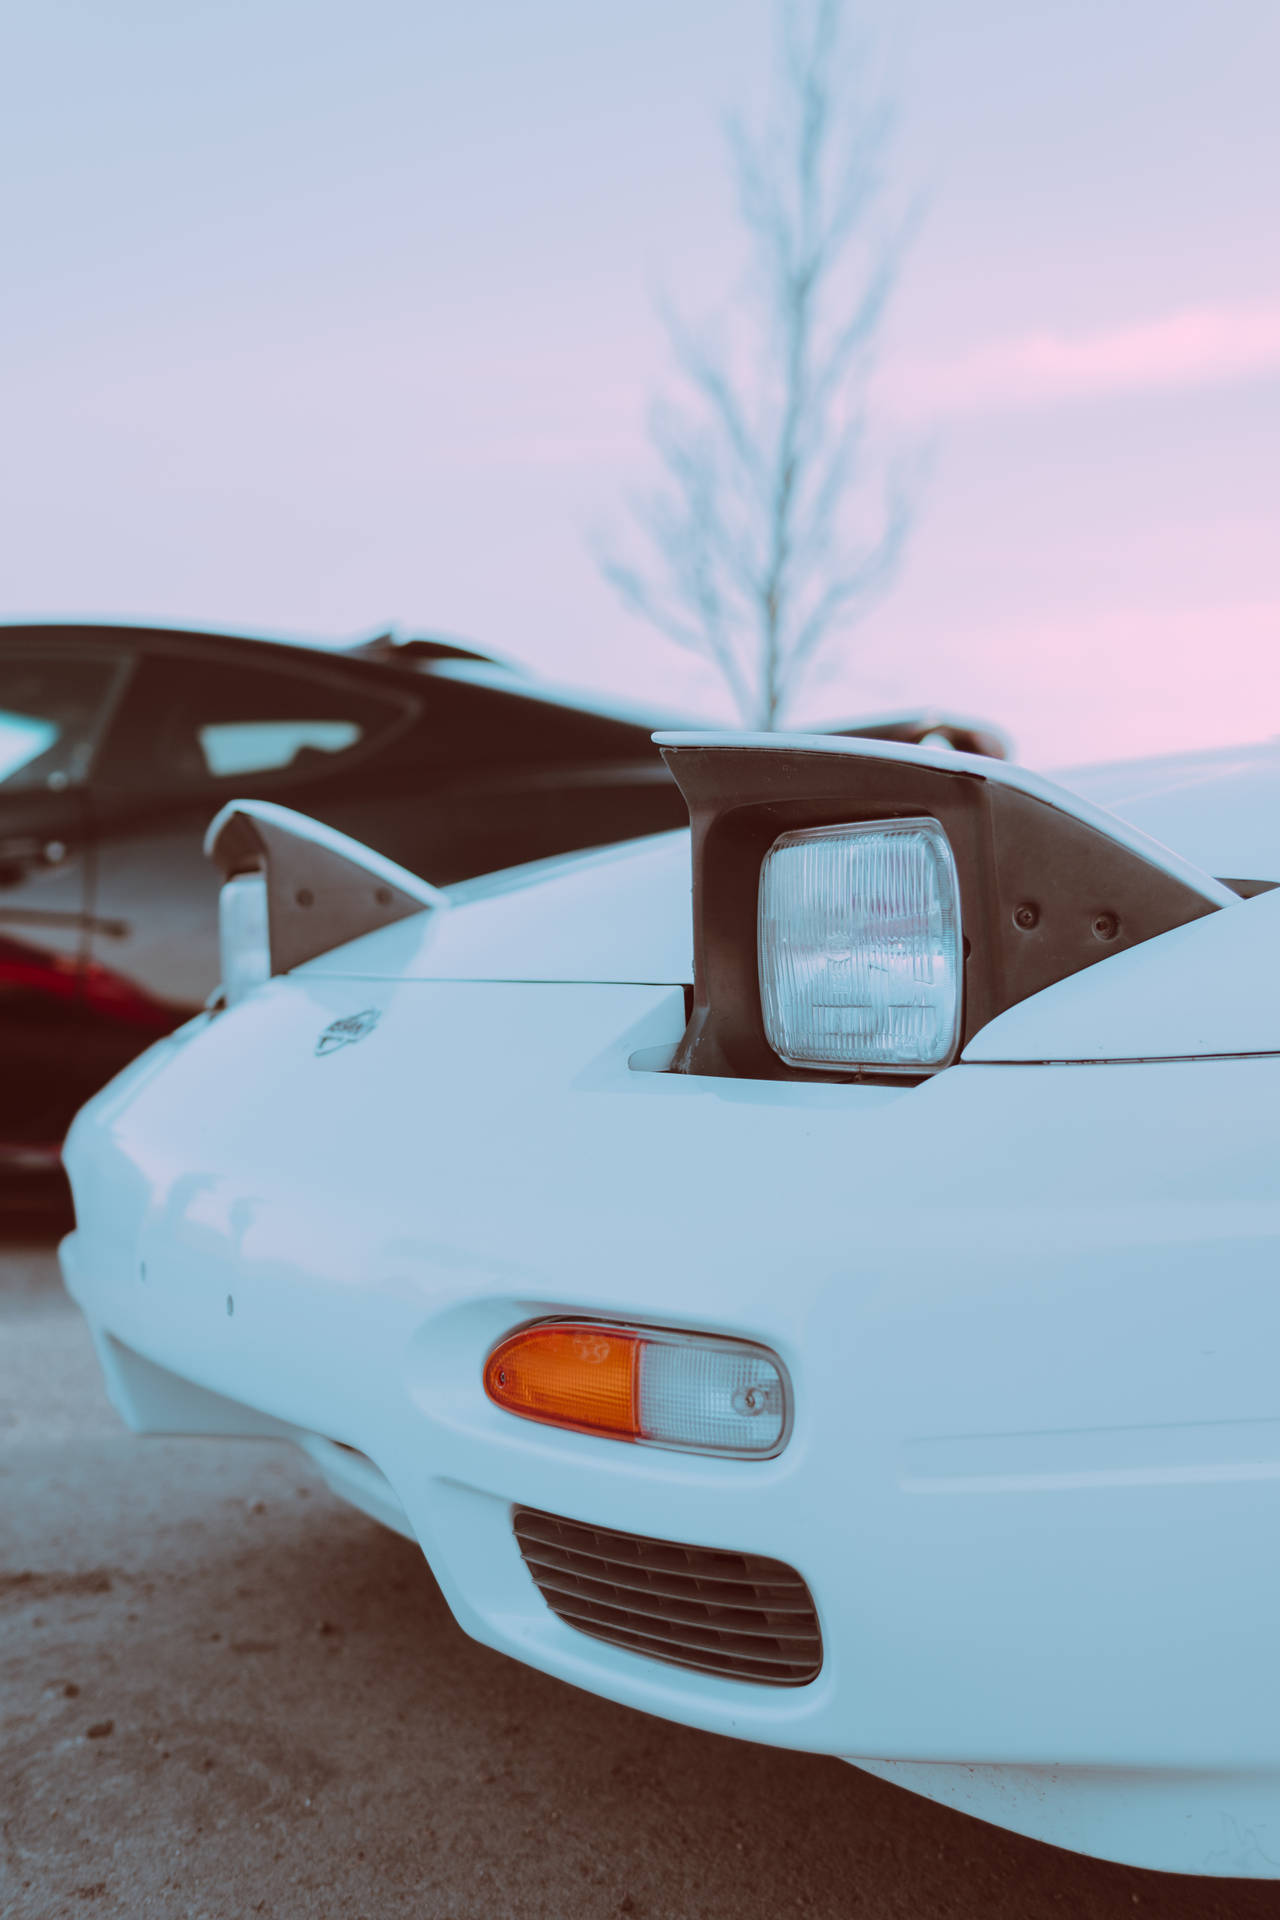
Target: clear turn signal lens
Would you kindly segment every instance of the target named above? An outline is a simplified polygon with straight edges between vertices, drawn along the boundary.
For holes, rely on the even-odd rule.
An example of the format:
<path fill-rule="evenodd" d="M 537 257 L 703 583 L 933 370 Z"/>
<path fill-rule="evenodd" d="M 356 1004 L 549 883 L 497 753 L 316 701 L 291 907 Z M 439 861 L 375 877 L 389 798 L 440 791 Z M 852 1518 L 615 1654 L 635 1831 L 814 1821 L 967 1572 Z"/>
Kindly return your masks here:
<path fill-rule="evenodd" d="M 759 979 L 766 1037 L 779 1058 L 794 1066 L 864 1067 L 893 1072 L 929 1071 L 949 1064 L 958 1043 L 962 997 L 963 959 L 959 887 L 954 858 L 944 831 L 933 818 L 918 818 L 807 829 L 779 836 L 763 860 L 759 890 L 758 937 Z"/>
<path fill-rule="evenodd" d="M 727 1344 L 713 1345 L 692 1340 L 672 1342 L 646 1338 L 641 1347 L 638 1387 L 643 1438 L 654 1443 L 709 1452 L 739 1454 L 769 1454 L 777 1451 L 783 1439 L 786 1420 L 786 1392 L 778 1363 L 762 1349 Z"/>
<path fill-rule="evenodd" d="M 743 1342 L 586 1323 L 558 1322 L 532 1326 L 504 1340 L 490 1355 L 484 1369 L 485 1392 L 500 1407 L 530 1419 L 583 1432 L 676 1449 L 744 1457 L 766 1457 L 779 1451 L 786 1437 L 789 1416 L 787 1386 L 780 1363 L 764 1349 Z"/>

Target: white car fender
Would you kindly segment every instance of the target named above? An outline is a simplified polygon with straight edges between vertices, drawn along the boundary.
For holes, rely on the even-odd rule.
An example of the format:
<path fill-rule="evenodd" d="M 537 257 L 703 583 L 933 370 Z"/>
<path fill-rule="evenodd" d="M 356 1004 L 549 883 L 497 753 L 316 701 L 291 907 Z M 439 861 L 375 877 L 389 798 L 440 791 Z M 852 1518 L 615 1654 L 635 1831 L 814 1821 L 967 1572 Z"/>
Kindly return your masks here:
<path fill-rule="evenodd" d="M 1142 1061 L 1280 1054 L 1280 887 L 1175 929 L 1062 980 L 1003 1012 L 973 1037 L 962 1056 L 966 1063 Z"/>

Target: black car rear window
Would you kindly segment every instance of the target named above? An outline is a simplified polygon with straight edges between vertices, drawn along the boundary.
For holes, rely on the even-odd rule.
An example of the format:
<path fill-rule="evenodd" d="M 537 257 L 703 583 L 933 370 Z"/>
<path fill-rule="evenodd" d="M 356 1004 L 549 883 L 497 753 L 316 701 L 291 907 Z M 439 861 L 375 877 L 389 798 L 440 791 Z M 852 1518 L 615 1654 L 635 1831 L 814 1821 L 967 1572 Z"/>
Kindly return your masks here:
<path fill-rule="evenodd" d="M 97 777 L 103 785 L 170 789 L 219 785 L 267 776 L 308 777 L 391 736 L 410 711 L 405 701 L 325 676 L 247 664 L 178 657 L 145 660 L 132 683 L 103 753 Z"/>

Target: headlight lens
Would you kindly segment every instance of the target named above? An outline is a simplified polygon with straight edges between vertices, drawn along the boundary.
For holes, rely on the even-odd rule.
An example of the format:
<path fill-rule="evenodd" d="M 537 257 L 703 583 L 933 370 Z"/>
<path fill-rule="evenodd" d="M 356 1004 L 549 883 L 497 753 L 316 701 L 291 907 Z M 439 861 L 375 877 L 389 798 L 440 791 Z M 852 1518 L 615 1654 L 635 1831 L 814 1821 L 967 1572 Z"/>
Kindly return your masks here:
<path fill-rule="evenodd" d="M 948 1065 L 958 1044 L 962 998 L 963 956 L 959 890 L 954 858 L 943 829 L 931 818 L 827 826 L 784 834 L 776 840 L 763 861 L 759 886 L 758 957 L 762 1008 L 768 1044 L 790 1066 L 863 1067 L 893 1072 L 924 1072 Z"/>
<path fill-rule="evenodd" d="M 271 977 L 267 884 L 265 873 L 258 872 L 237 875 L 227 880 L 219 892 L 219 934 L 221 981 L 225 1003 L 229 1008 Z"/>

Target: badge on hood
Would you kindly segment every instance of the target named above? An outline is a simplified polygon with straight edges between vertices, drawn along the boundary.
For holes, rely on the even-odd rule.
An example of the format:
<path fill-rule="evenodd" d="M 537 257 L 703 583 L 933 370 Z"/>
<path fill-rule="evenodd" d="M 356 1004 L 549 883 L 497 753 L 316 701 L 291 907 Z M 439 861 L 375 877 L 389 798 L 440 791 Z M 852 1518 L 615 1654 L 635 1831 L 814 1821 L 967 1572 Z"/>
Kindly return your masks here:
<path fill-rule="evenodd" d="M 372 1032 L 381 1017 L 377 1009 L 367 1009 L 361 1012 L 336 1019 L 325 1028 L 317 1040 L 314 1051 L 317 1056 L 323 1056 L 362 1039 Z"/>

